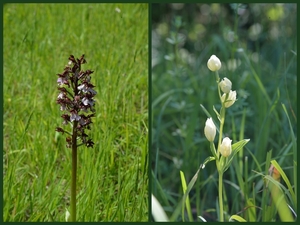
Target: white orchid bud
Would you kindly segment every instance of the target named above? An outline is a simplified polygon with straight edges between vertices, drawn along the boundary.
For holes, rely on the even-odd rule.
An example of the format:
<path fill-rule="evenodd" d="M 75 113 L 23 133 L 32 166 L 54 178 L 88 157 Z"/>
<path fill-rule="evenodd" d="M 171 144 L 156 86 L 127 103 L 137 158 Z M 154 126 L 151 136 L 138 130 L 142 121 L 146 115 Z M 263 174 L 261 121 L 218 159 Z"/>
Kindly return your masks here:
<path fill-rule="evenodd" d="M 236 100 L 236 91 L 231 91 L 230 89 L 228 97 L 226 101 L 224 104 L 225 106 L 225 108 L 227 108 L 234 104 L 234 103 Z M 226 95 L 226 93 L 224 93 L 221 97 L 222 102 L 224 102 L 225 101 Z"/>
<path fill-rule="evenodd" d="M 232 140 L 231 140 L 227 137 L 225 137 L 222 141 L 221 145 L 220 146 L 220 152 L 223 157 L 227 157 L 231 154 L 232 150 L 231 144 Z"/>
<path fill-rule="evenodd" d="M 213 122 L 212 118 L 208 118 L 206 121 L 205 127 L 204 129 L 204 133 L 209 142 L 215 141 L 214 140 L 216 133 L 216 127 Z"/>
<path fill-rule="evenodd" d="M 219 84 L 219 85 L 221 89 L 224 93 L 229 93 L 231 89 L 232 85 L 231 81 L 227 78 L 225 77 Z"/>
<path fill-rule="evenodd" d="M 221 67 L 221 62 L 218 57 L 217 57 L 214 55 L 212 55 L 208 61 L 207 64 L 208 68 L 212 71 L 218 71 Z"/>

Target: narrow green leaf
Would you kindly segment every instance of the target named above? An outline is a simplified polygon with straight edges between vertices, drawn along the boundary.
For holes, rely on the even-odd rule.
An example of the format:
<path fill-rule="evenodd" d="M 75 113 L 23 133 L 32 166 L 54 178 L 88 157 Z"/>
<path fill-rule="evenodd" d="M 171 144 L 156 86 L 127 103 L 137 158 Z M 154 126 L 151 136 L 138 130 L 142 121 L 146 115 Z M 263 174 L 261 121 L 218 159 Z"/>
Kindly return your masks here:
<path fill-rule="evenodd" d="M 280 218 L 282 222 L 290 222 L 294 221 L 291 211 L 289 208 L 282 190 L 281 185 L 278 181 L 275 180 L 272 176 L 268 175 L 264 177 L 271 182 L 268 183 L 268 187 L 271 193 L 272 202 L 274 202 L 276 208 Z"/>
<path fill-rule="evenodd" d="M 204 160 L 203 164 L 200 165 L 200 169 L 204 169 L 207 163 L 211 161 L 215 160 L 215 157 L 210 157 L 212 156 L 208 157 Z"/>
<path fill-rule="evenodd" d="M 211 115 L 201 103 L 200 105 L 201 107 L 204 112 L 208 118 L 212 118 L 218 132 L 219 134 L 220 130 L 219 132 L 219 127 L 218 123 L 216 123 Z M 218 118 L 219 120 L 221 119 L 219 118 Z"/>
<path fill-rule="evenodd" d="M 247 217 L 249 222 L 256 222 L 256 211 L 254 203 L 253 205 L 254 199 L 250 198 L 248 198 L 246 203 L 247 211 L 246 210 L 247 214 Z"/>
<path fill-rule="evenodd" d="M 177 218 L 180 213 L 182 205 L 183 201 L 184 203 L 189 193 L 193 187 L 198 177 L 198 175 L 200 171 L 200 169 L 202 169 L 206 166 L 204 165 L 210 161 L 214 160 L 214 157 L 208 157 L 204 162 L 204 163 L 200 165 L 197 171 L 189 183 L 187 187 L 187 189 L 182 198 L 180 202 L 179 202 L 172 215 L 170 218 L 170 221 L 176 221 Z"/>
<path fill-rule="evenodd" d="M 220 115 L 217 110 L 216 110 L 214 106 L 213 105 L 213 109 L 216 114 L 219 121 L 221 122 Z"/>
<path fill-rule="evenodd" d="M 276 160 L 271 160 L 272 165 L 276 168 L 285 182 L 287 184 L 288 188 L 289 191 L 292 196 L 293 202 L 296 206 L 296 202 L 297 202 L 295 194 L 291 184 L 288 178 L 285 173 L 277 162 Z"/>
<path fill-rule="evenodd" d="M 212 154 L 214 157 L 215 160 L 217 157 L 215 146 L 213 142 L 210 142 L 210 149 L 212 153 Z M 211 160 L 210 159 L 210 161 L 211 161 Z"/>
<path fill-rule="evenodd" d="M 243 140 L 242 140 L 232 145 L 232 152 L 230 156 L 229 156 L 227 161 L 226 159 L 226 163 L 223 169 L 223 173 L 224 172 L 228 169 L 231 164 L 234 157 L 243 147 L 244 146 L 248 143 L 250 139 L 245 139 Z"/>
<path fill-rule="evenodd" d="M 189 221 L 193 221 L 193 219 L 191 209 L 190 202 L 188 194 L 184 202 L 182 202 L 183 206 L 182 207 L 182 217 L 183 221 L 185 221 L 184 210 L 184 204 L 186 205 L 187 213 L 188 213 Z M 185 195 L 187 188 L 186 182 L 184 174 L 181 170 L 180 172 L 180 176 L 182 185 L 183 192 Z"/>
<path fill-rule="evenodd" d="M 271 221 L 273 213 L 272 212 L 274 211 L 272 207 L 268 206 L 268 203 L 270 199 L 269 194 L 269 193 L 267 190 L 267 188 L 262 189 L 264 190 L 263 192 L 261 206 L 263 210 L 264 213 L 262 213 L 262 222 L 266 222 Z M 266 174 L 268 174 L 269 166 L 270 168 L 270 163 L 272 155 L 272 150 L 271 150 L 267 152 L 266 161 L 265 159 L 266 164 L 264 174 L 262 174 L 263 178 L 265 173 Z M 265 186 L 267 182 L 265 178 L 264 180 Z M 263 170 L 259 168 L 260 172 L 261 171 Z"/>
<path fill-rule="evenodd" d="M 286 108 L 284 104 L 282 104 L 283 109 L 287 117 L 289 123 L 291 134 L 292 141 L 293 145 L 293 155 L 295 162 L 294 160 L 295 165 L 297 165 L 296 161 L 297 159 L 297 143 L 296 139 L 291 122 Z M 298 166 L 294 166 L 293 174 L 294 176 L 294 181 L 295 197 L 297 200 L 297 167 Z M 297 205 L 296 202 L 294 202 L 295 206 Z"/>
<path fill-rule="evenodd" d="M 235 220 L 239 222 L 247 222 L 245 219 L 240 216 L 236 215 L 232 215 L 229 220 L 231 222 Z"/>
<path fill-rule="evenodd" d="M 204 112 L 208 118 L 212 117 L 210 114 L 202 104 L 200 104 L 201 107 Z"/>

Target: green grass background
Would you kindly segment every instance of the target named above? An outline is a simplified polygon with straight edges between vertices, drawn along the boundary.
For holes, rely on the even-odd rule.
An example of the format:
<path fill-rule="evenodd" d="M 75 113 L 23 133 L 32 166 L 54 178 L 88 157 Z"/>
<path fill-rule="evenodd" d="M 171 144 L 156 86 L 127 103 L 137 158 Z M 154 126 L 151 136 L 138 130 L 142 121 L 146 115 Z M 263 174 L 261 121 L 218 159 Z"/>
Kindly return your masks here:
<path fill-rule="evenodd" d="M 219 111 L 220 105 L 216 83 L 215 74 L 207 69 L 207 62 L 212 54 L 218 55 L 222 63 L 220 78 L 227 77 L 232 81 L 232 89 L 237 91 L 237 102 L 226 111 L 224 135 L 231 138 L 234 143 L 245 138 L 251 140 L 236 158 L 231 167 L 224 173 L 225 200 L 227 216 L 238 213 L 249 221 L 254 217 L 247 217 L 249 201 L 254 201 L 256 215 L 254 221 L 266 221 L 266 211 L 261 210 L 271 201 L 269 195 L 264 193 L 263 176 L 256 173 L 268 174 L 269 157 L 276 160 L 283 169 L 293 185 L 295 192 L 297 192 L 296 184 L 297 148 L 294 141 L 297 137 L 297 9 L 295 4 L 181 4 L 152 4 L 152 105 L 153 119 L 151 151 L 153 172 L 152 191 L 171 218 L 183 195 L 180 177 L 180 169 L 184 174 L 188 184 L 205 158 L 211 155 L 209 144 L 204 135 L 204 127 L 207 116 L 199 105 L 202 104 L 212 116 L 214 121 L 218 122 L 213 106 Z M 218 221 L 217 211 L 218 197 L 218 177 L 215 162 L 211 162 L 200 172 L 196 183 L 189 196 L 194 220 L 199 221 L 200 214 L 209 221 Z M 297 210 L 297 204 L 289 199 L 291 207 Z M 283 108 L 282 103 L 286 106 L 291 125 Z M 181 221 L 183 217 L 180 213 L 174 220 Z M 272 219 L 278 220 L 278 216 L 272 214 Z M 214 143 L 217 144 L 218 133 Z M 239 10 L 240 14 L 235 13 Z"/>
<path fill-rule="evenodd" d="M 77 204 L 77 221 L 148 221 L 148 162 L 147 158 L 148 138 L 148 4 L 5 4 L 3 11 L 4 62 L 3 91 L 4 112 L 3 119 L 4 146 L 3 157 L 3 221 L 65 221 L 65 214 L 70 205 L 71 151 L 65 147 L 65 137 L 55 132 L 55 128 L 62 124 L 61 111 L 55 101 L 58 95 L 56 74 L 62 72 L 70 54 L 78 58 L 84 53 L 87 63 L 82 68 L 96 71 L 92 75 L 92 82 L 96 87 L 96 115 L 93 119 L 91 135 L 95 144 L 93 149 L 80 147 L 78 151 Z"/>

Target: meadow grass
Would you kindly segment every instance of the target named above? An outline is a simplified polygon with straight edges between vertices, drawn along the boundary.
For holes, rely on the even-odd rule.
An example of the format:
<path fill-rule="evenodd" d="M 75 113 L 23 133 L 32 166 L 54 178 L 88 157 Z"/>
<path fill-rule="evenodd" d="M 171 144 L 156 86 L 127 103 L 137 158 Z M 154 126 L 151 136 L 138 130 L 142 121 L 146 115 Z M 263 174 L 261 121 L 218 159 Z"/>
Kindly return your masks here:
<path fill-rule="evenodd" d="M 281 179 L 281 187 L 286 195 L 287 203 L 297 211 L 297 199 L 292 197 L 297 195 L 297 63 L 297 39 L 292 27 L 296 26 L 295 5 L 257 4 L 249 4 L 248 12 L 253 13 L 248 17 L 250 25 L 243 27 L 244 17 L 236 14 L 238 4 L 155 4 L 152 9 L 152 88 L 152 105 L 153 119 L 151 153 L 152 151 L 152 192 L 163 207 L 171 221 L 201 221 L 200 215 L 208 221 L 218 221 L 218 173 L 214 162 L 208 163 L 205 168 L 198 171 L 199 166 L 210 155 L 209 144 L 204 135 L 204 126 L 209 113 L 215 121 L 219 121 L 212 108 L 220 109 L 220 105 L 215 76 L 207 67 L 207 62 L 211 55 L 216 54 L 222 62 L 222 67 L 219 72 L 220 78 L 227 77 L 232 81 L 232 89 L 237 91 L 237 102 L 226 111 L 226 120 L 223 134 L 235 143 L 243 139 L 250 139 L 246 146 L 241 150 L 231 166 L 224 174 L 224 208 L 226 220 L 232 215 L 237 214 L 249 221 L 281 221 L 280 208 L 270 208 L 270 193 L 266 186 L 266 182 L 272 180 L 267 176 L 270 162 L 277 163 L 286 174 L 286 180 Z M 251 36 L 257 27 L 262 28 L 255 37 Z M 182 211 L 182 198 L 187 209 Z M 288 189 L 290 181 L 292 188 Z M 184 195 L 187 189 L 189 195 Z"/>
<path fill-rule="evenodd" d="M 65 221 L 66 210 L 70 211 L 71 150 L 66 147 L 65 137 L 54 131 L 62 123 L 61 112 L 55 101 L 58 95 L 56 74 L 62 72 L 70 54 L 78 58 L 84 53 L 87 62 L 82 69 L 93 69 L 92 80 L 97 92 L 95 105 L 96 115 L 93 119 L 91 137 L 95 143 L 94 148 L 79 147 L 78 152 L 77 193 L 77 221 L 148 221 L 148 75 L 148 4 L 5 4 L 3 12 L 4 37 L 3 112 L 3 139 L 4 143 L 3 160 L 3 221 Z"/>

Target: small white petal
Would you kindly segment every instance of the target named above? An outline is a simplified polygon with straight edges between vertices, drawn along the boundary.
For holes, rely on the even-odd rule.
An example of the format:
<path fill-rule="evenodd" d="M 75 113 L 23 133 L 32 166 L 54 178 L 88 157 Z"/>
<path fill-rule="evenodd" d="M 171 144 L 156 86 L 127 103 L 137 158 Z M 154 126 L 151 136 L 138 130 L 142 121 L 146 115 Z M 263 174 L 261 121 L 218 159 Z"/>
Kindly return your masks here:
<path fill-rule="evenodd" d="M 222 141 L 221 145 L 220 146 L 220 153 L 223 155 L 221 156 L 227 157 L 231 154 L 232 150 L 231 144 L 232 140 L 227 137 L 225 137 Z"/>
<path fill-rule="evenodd" d="M 229 93 L 231 89 L 232 85 L 231 81 L 227 78 L 225 77 L 219 84 L 219 85 L 221 89 L 224 93 Z"/>
<path fill-rule="evenodd" d="M 71 113 L 70 120 L 72 123 L 74 120 L 78 121 L 82 118 L 80 116 L 74 113 Z"/>
<path fill-rule="evenodd" d="M 77 87 L 79 91 L 80 90 L 81 90 L 86 86 L 83 84 Z"/>
<path fill-rule="evenodd" d="M 212 118 L 208 118 L 206 121 L 205 127 L 204 129 L 204 133 L 209 142 L 215 141 L 214 140 L 216 133 L 216 128 L 213 122 Z"/>
<path fill-rule="evenodd" d="M 223 101 L 225 101 L 226 97 L 226 96 L 225 92 L 221 97 L 222 102 L 224 102 L 225 107 L 226 108 L 227 108 L 233 105 L 236 100 L 236 91 L 231 91 L 230 89 L 226 102 Z"/>
<path fill-rule="evenodd" d="M 217 56 L 213 55 L 212 55 L 208 61 L 207 64 L 208 68 L 212 71 L 218 71 L 221 67 L 221 62 Z"/>
<path fill-rule="evenodd" d="M 62 93 L 61 91 L 57 98 L 59 99 L 63 99 L 64 95 L 63 91 Z"/>

